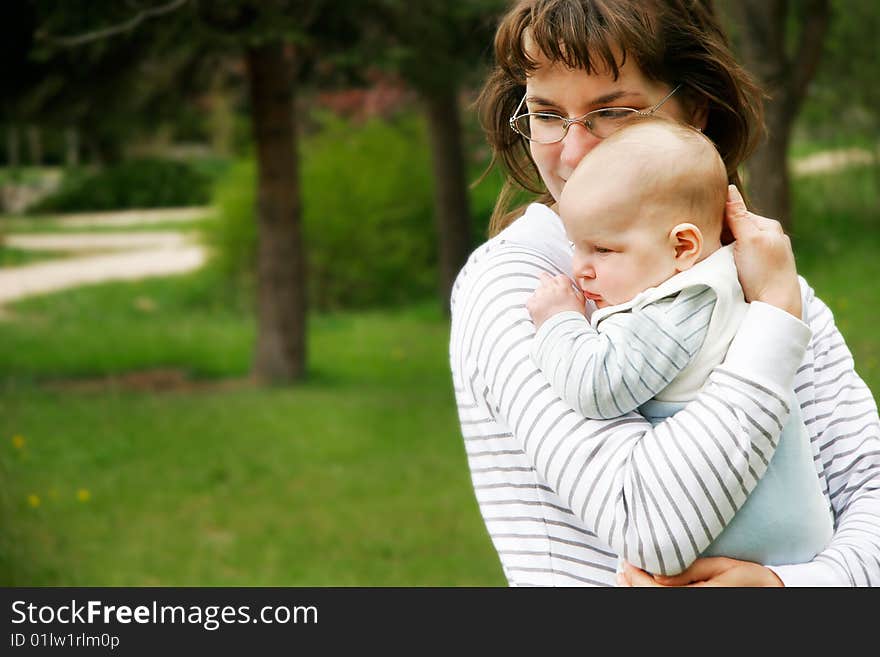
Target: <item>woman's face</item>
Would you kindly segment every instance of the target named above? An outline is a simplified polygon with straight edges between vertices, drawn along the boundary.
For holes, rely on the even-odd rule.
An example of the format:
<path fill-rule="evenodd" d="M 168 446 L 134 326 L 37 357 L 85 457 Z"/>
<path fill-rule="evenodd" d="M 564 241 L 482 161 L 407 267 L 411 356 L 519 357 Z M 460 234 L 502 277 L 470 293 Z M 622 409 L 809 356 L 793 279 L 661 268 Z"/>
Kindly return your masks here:
<path fill-rule="evenodd" d="M 610 74 L 587 74 L 583 69 L 570 69 L 559 63 L 549 63 L 541 57 L 534 57 L 543 64 L 526 81 L 526 104 L 529 112 L 549 112 L 572 118 L 579 117 L 591 111 L 607 107 L 626 107 L 642 110 L 649 109 L 662 100 L 671 89 L 668 85 L 647 79 L 632 59 L 628 58 L 616 81 Z M 562 141 L 554 144 L 541 144 L 530 142 L 531 153 L 546 187 L 555 200 L 559 200 L 564 185 L 579 162 L 599 141 L 582 125 L 573 123 Z M 664 103 L 657 113 L 691 123 L 700 128 L 704 127 L 700 120 L 690 120 L 679 98 L 674 95 Z"/>

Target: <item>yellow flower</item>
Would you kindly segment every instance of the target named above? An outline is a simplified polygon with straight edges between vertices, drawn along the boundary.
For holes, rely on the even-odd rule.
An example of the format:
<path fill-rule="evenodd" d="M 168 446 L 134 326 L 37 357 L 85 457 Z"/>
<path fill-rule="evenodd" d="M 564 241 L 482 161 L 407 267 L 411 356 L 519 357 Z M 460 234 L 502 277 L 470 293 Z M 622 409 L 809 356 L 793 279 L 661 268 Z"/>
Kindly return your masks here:
<path fill-rule="evenodd" d="M 28 495 L 27 500 L 28 505 L 34 508 L 39 507 L 41 503 L 41 498 L 37 495 L 32 493 Z"/>
<path fill-rule="evenodd" d="M 24 448 L 26 442 L 23 436 L 19 435 L 14 435 L 11 440 L 13 447 L 20 450 Z"/>
<path fill-rule="evenodd" d="M 157 308 L 157 304 L 152 298 L 144 296 L 139 296 L 134 300 L 133 304 L 136 309 L 146 313 L 154 312 Z"/>
<path fill-rule="evenodd" d="M 91 496 L 89 489 L 80 488 L 82 489 L 78 489 L 76 496 L 77 496 L 78 501 L 83 502 L 88 502 Z"/>

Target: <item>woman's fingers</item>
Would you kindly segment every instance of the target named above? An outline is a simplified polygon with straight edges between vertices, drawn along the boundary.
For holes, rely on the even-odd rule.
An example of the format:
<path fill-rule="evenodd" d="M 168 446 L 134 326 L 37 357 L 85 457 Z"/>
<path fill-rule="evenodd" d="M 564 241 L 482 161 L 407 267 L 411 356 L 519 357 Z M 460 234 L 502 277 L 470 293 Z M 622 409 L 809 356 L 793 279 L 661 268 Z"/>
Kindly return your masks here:
<path fill-rule="evenodd" d="M 743 197 L 736 186 L 732 184 L 728 185 L 727 208 L 728 218 L 735 219 L 741 218 L 748 213 Z"/>
<path fill-rule="evenodd" d="M 731 567 L 730 560 L 723 557 L 707 557 L 698 559 L 688 568 L 678 575 L 670 576 L 656 575 L 655 580 L 660 584 L 667 586 L 683 586 L 702 581 L 708 580 L 718 575 Z"/>
<path fill-rule="evenodd" d="M 624 561 L 623 579 L 632 587 L 658 587 L 662 585 L 657 583 L 651 575 L 627 562 Z"/>
<path fill-rule="evenodd" d="M 759 301 L 770 304 L 789 312 L 797 318 L 801 317 L 802 304 L 795 262 L 790 240 L 778 221 L 757 215 L 748 211 L 738 190 L 732 184 L 728 189 L 725 218 L 735 240 L 734 253 L 737 269 L 746 301 Z"/>
<path fill-rule="evenodd" d="M 728 196 L 726 206 L 726 217 L 736 238 L 741 238 L 736 232 L 752 229 L 763 231 L 772 231 L 778 233 L 784 232 L 779 221 L 755 214 L 748 210 L 741 194 L 736 186 L 731 184 L 728 188 Z"/>

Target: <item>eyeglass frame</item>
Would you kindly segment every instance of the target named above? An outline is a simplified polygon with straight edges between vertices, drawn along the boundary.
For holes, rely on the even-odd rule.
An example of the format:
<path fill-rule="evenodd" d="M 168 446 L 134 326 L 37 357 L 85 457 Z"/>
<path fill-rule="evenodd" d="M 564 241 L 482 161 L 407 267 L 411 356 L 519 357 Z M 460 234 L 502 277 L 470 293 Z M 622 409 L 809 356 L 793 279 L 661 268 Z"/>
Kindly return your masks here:
<path fill-rule="evenodd" d="M 651 116 L 664 104 L 682 87 L 684 83 L 679 83 L 662 99 L 652 107 L 647 110 L 638 110 L 627 107 L 608 107 L 595 109 L 577 118 L 569 118 L 548 112 L 527 112 L 523 114 L 517 114 L 522 108 L 528 94 L 524 94 L 514 113 L 509 119 L 509 124 L 512 130 L 530 142 L 547 145 L 561 142 L 567 135 L 570 126 L 576 123 L 582 125 L 594 136 L 599 139 L 607 138 L 595 134 L 587 117 L 598 112 L 613 110 L 626 110 L 642 116 Z M 551 141 L 538 141 L 526 135 L 516 127 L 515 122 L 524 116 L 541 116 L 561 119 L 563 123 L 563 131 L 561 138 Z"/>

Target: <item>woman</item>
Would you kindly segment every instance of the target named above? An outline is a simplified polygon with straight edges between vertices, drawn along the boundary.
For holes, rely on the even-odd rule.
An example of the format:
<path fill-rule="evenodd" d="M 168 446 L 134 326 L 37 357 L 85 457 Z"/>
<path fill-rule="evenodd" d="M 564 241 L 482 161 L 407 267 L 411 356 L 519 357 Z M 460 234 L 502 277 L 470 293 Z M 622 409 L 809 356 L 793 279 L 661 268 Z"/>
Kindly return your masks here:
<path fill-rule="evenodd" d="M 760 93 L 734 61 L 709 3 L 683 0 L 523 0 L 502 21 L 495 40 L 496 66 L 481 95 L 484 125 L 496 156 L 512 179 L 492 215 L 492 239 L 474 252 L 461 272 L 452 293 L 451 367 L 468 458 L 480 510 L 511 585 L 615 585 L 618 558 L 629 562 L 619 583 L 630 585 L 870 585 L 880 582 L 880 426 L 872 396 L 853 370 L 852 360 L 827 308 L 797 276 L 789 242 L 776 222 L 750 214 L 734 191 L 728 204 L 728 223 L 736 240 L 737 264 L 746 298 L 753 302 L 724 363 L 714 371 L 704 391 L 681 412 L 653 428 L 637 413 L 606 421 L 586 420 L 555 396 L 528 356 L 534 330 L 524 306 L 542 272 L 570 274 L 570 249 L 554 206 L 570 173 L 591 148 L 614 129 L 615 107 L 666 114 L 702 129 L 717 145 L 734 183 L 737 169 L 760 137 Z M 789 410 L 785 400 L 794 388 L 813 444 L 818 477 L 835 517 L 836 532 L 829 546 L 810 563 L 773 567 L 721 558 L 698 558 L 735 514 L 767 467 Z M 524 211 L 507 212 L 508 199 L 517 184 L 542 196 Z M 556 139 L 530 140 L 533 120 L 556 131 Z"/>

